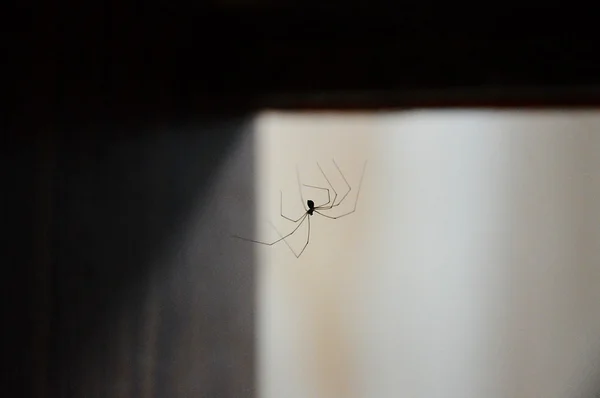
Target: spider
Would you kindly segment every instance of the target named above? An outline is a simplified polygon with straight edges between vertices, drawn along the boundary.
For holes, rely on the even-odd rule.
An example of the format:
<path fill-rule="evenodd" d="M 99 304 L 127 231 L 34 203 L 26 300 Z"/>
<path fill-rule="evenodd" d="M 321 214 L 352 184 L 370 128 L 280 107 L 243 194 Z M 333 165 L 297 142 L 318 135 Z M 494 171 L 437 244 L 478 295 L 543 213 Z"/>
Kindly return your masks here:
<path fill-rule="evenodd" d="M 301 183 L 298 168 L 296 166 L 296 173 L 298 184 L 300 188 L 300 200 L 305 211 L 303 215 L 296 219 L 291 218 L 283 214 L 282 203 L 282 191 L 280 191 L 280 216 L 285 219 L 293 223 L 297 224 L 292 231 L 283 236 L 274 225 L 270 222 L 271 225 L 278 234 L 280 238 L 272 242 L 265 242 L 233 235 L 234 238 L 262 245 L 272 246 L 282 241 L 287 245 L 296 258 L 300 257 L 308 245 L 310 240 L 310 218 L 314 213 L 330 219 L 337 219 L 355 213 L 357 205 L 363 178 L 366 168 L 367 162 L 364 163 L 357 191 L 357 196 L 352 210 L 342 214 L 335 216 L 328 215 L 323 213 L 339 206 L 346 198 L 352 189 L 337 163 L 332 158 L 332 161 L 344 181 L 348 187 L 348 191 L 343 196 L 336 204 L 338 194 L 318 162 L 318 167 L 334 194 L 332 201 L 331 196 L 330 189 Z M 286 239 L 295 233 L 306 220 L 308 224 L 307 239 L 299 253 L 295 251 Z M 326 203 L 316 206 L 313 200 L 308 200 L 305 202 L 302 192 L 301 186 L 322 190 L 327 192 L 328 200 Z"/>

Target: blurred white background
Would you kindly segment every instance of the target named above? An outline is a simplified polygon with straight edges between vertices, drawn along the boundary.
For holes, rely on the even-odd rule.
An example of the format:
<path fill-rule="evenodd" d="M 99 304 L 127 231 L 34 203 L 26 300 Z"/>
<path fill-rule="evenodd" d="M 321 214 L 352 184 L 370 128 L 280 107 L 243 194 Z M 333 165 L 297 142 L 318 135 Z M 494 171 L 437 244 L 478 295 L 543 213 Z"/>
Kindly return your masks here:
<path fill-rule="evenodd" d="M 340 193 L 345 193 L 330 159 L 334 158 L 354 189 L 339 209 L 339 213 L 352 209 L 364 160 L 368 161 L 356 213 L 335 221 L 315 215 L 311 219 L 311 242 L 298 260 L 283 243 L 270 247 L 257 245 L 259 270 L 258 315 L 259 397 L 264 398 L 398 398 L 466 398 L 475 397 L 540 398 L 590 397 L 600 392 L 600 113 L 577 111 L 428 111 L 389 113 L 265 113 L 256 120 L 258 172 L 257 191 L 258 239 L 277 239 L 269 220 L 281 231 L 291 231 L 293 225 L 279 216 L 280 189 L 283 193 L 283 212 L 296 218 L 303 214 L 294 167 L 298 164 L 303 184 L 328 186 L 316 165 L 318 160 Z M 301 227 L 289 242 L 299 251 L 307 231 Z M 323 194 L 308 189 L 305 194 L 320 203 Z"/>

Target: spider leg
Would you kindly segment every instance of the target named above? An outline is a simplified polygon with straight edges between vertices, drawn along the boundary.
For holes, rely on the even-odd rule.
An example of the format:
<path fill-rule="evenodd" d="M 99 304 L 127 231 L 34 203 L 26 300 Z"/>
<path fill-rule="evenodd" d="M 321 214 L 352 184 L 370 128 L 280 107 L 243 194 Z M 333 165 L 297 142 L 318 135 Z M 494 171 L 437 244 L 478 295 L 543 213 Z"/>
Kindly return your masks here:
<path fill-rule="evenodd" d="M 309 243 L 310 235 L 310 217 L 308 217 L 308 223 L 307 240 L 303 247 L 299 253 L 296 253 L 290 244 L 285 239 L 277 229 L 274 224 L 270 222 L 271 225 L 283 240 L 287 246 L 297 259 L 298 258 L 299 258 L 305 250 Z"/>
<path fill-rule="evenodd" d="M 282 191 L 280 191 L 280 216 L 290 221 L 295 223 L 301 220 L 302 218 L 306 213 L 295 220 L 289 217 L 288 217 L 283 214 L 282 205 Z"/>
<path fill-rule="evenodd" d="M 328 195 L 328 200 L 325 204 L 317 206 L 314 208 L 319 208 L 328 204 L 331 202 L 330 191 L 328 188 L 319 187 L 306 184 L 301 184 L 304 186 L 308 187 L 322 190 L 326 190 Z"/>
<path fill-rule="evenodd" d="M 283 236 L 282 237 L 280 233 L 281 238 L 276 240 L 272 242 L 265 242 L 247 238 L 241 237 L 237 235 L 232 235 L 232 237 L 242 240 L 250 242 L 264 245 L 271 246 L 281 241 L 290 236 L 297 231 L 300 226 L 301 226 L 308 216 L 308 213 L 305 213 L 301 218 L 301 222 L 289 233 L 287 235 Z"/>
<path fill-rule="evenodd" d="M 350 185 L 342 172 L 340 168 L 333 158 L 332 157 L 332 162 L 333 162 L 344 181 L 348 187 L 348 190 L 340 200 L 337 204 L 332 204 L 331 208 L 339 206 L 341 204 L 351 191 L 352 189 Z M 366 161 L 365 163 L 365 168 L 366 166 Z M 363 174 L 364 172 L 364 167 L 363 169 Z"/>
<path fill-rule="evenodd" d="M 318 209 L 331 209 L 333 206 L 338 195 L 337 192 L 333 186 L 325 173 L 318 162 L 317 161 L 317 166 L 318 166 L 325 179 L 334 193 L 334 197 L 333 201 L 329 201 L 326 203 L 322 205 L 315 207 Z M 326 205 L 330 204 L 330 206 Z"/>
<path fill-rule="evenodd" d="M 299 257 L 293 249 L 292 247 L 286 239 L 283 240 L 286 245 L 294 255 L 297 259 Z M 280 237 L 284 237 L 282 235 L 272 222 L 269 221 L 269 222 L 274 230 L 277 232 Z"/>
<path fill-rule="evenodd" d="M 357 207 L 358 202 L 364 175 L 367 164 L 367 162 L 365 161 L 362 172 L 357 191 L 357 196 L 354 205 L 353 209 L 350 211 L 337 216 L 330 216 L 322 213 L 316 210 L 314 211 L 318 214 L 327 218 L 333 219 L 337 219 L 346 216 L 355 212 Z M 319 210 L 323 210 L 324 209 L 319 209 Z"/>
<path fill-rule="evenodd" d="M 304 246 L 298 255 L 298 257 L 302 254 L 308 245 L 309 244 L 310 236 L 310 229 L 311 231 L 310 224 L 310 215 L 308 218 L 308 229 L 307 238 L 306 242 Z"/>

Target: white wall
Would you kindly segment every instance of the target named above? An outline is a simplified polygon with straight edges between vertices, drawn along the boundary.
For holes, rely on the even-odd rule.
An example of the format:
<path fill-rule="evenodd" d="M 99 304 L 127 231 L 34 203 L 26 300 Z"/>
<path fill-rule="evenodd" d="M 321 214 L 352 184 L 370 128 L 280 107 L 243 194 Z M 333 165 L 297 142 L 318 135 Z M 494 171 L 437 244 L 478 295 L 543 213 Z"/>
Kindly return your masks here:
<path fill-rule="evenodd" d="M 464 110 L 358 114 L 267 113 L 256 119 L 259 177 L 257 188 L 259 229 L 256 237 L 267 240 L 278 238 L 267 221 L 272 221 L 282 232 L 291 230 L 292 224 L 279 217 L 279 189 L 283 191 L 284 211 L 298 218 L 302 213 L 295 172 L 297 162 L 304 183 L 327 186 L 316 165 L 318 160 L 330 176 L 336 176 L 330 159 L 334 157 L 355 189 L 365 160 L 369 161 L 356 213 L 338 220 L 311 217 L 311 243 L 298 260 L 284 244 L 269 247 L 259 246 L 259 397 L 265 398 L 296 397 L 368 397 L 455 398 L 476 397 L 547 398 L 591 396 L 599 390 L 600 360 L 600 114 L 593 112 L 504 112 Z M 289 243 L 300 248 L 307 233 L 300 229 Z M 351 209 L 357 193 L 354 189 L 339 210 Z M 322 192 L 304 190 L 318 202 Z"/>

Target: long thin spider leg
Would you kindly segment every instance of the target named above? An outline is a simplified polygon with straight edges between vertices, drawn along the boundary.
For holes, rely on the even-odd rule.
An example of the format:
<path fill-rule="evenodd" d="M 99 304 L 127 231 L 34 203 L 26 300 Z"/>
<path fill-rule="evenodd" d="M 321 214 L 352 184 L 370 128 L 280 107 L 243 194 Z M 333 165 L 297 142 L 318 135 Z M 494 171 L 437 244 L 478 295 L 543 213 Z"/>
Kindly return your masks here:
<path fill-rule="evenodd" d="M 316 210 L 314 211 L 318 214 L 327 218 L 333 219 L 337 219 L 346 216 L 355 212 L 357 207 L 358 202 L 362 184 L 363 179 L 367 164 L 366 160 L 363 169 L 362 174 L 360 179 L 357 191 L 357 195 L 356 200 L 354 206 L 352 210 L 346 213 L 336 216 L 332 216 L 326 215 Z"/>
<path fill-rule="evenodd" d="M 310 217 L 308 217 L 308 223 L 307 240 L 301 251 L 297 254 L 287 240 L 284 239 L 281 234 L 278 230 L 273 223 L 270 222 L 271 226 L 273 227 L 280 237 L 282 237 L 284 242 L 290 250 L 295 256 L 297 258 L 299 258 L 305 250 L 308 245 L 310 237 Z"/>
<path fill-rule="evenodd" d="M 281 237 L 281 238 L 269 243 L 270 242 L 265 242 L 247 238 L 241 237 L 237 235 L 232 235 L 232 237 L 246 241 L 264 245 L 271 246 L 281 241 L 290 236 L 298 230 L 298 229 L 303 223 L 308 215 L 308 213 L 305 213 L 302 220 L 291 232 L 286 235 Z"/>
<path fill-rule="evenodd" d="M 330 190 L 327 188 L 319 187 L 306 184 L 303 184 L 303 186 L 322 190 L 326 190 L 328 195 L 328 201 L 324 204 L 318 206 L 315 208 L 321 208 L 319 207 L 324 206 L 330 203 L 331 199 L 330 194 Z"/>
<path fill-rule="evenodd" d="M 305 211 L 308 211 L 307 205 L 305 200 L 304 199 L 302 191 L 302 184 L 301 184 L 299 172 L 298 165 L 296 165 L 296 170 L 298 186 L 299 189 L 301 202 L 303 207 Z"/>
<path fill-rule="evenodd" d="M 331 202 L 328 202 L 324 205 L 318 206 L 318 208 L 325 209 L 331 209 L 333 206 L 338 195 L 337 192 L 331 183 L 318 162 L 317 161 L 317 165 L 324 177 L 327 182 L 334 193 L 334 198 L 330 206 L 326 207 L 325 206 Z"/>
<path fill-rule="evenodd" d="M 287 240 L 285 239 L 282 240 L 294 255 L 297 259 L 299 256 L 294 250 Z M 271 221 L 269 221 L 269 222 L 274 230 L 276 231 L 279 236 L 283 238 L 283 236 Z"/>
<path fill-rule="evenodd" d="M 311 231 L 310 222 L 310 215 L 308 218 L 308 227 L 307 240 L 304 246 L 298 255 L 298 257 L 302 254 L 308 245 L 309 244 L 310 236 L 310 229 Z"/>
<path fill-rule="evenodd" d="M 290 221 L 295 223 L 301 220 L 304 215 L 300 216 L 299 218 L 295 220 L 291 218 L 286 216 L 283 214 L 282 205 L 282 191 L 280 191 L 280 216 Z"/>
<path fill-rule="evenodd" d="M 350 185 L 342 172 L 340 168 L 333 158 L 332 157 L 332 161 L 338 170 L 344 181 L 348 187 L 348 191 L 344 195 L 337 204 L 332 204 L 331 208 L 332 207 L 336 207 L 340 205 L 348 195 L 351 191 L 352 189 Z M 363 169 L 363 174 L 364 172 L 364 167 Z M 365 165 L 366 167 L 366 163 L 365 161 Z"/>

